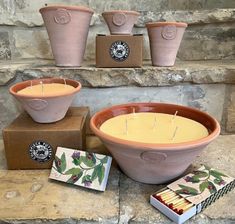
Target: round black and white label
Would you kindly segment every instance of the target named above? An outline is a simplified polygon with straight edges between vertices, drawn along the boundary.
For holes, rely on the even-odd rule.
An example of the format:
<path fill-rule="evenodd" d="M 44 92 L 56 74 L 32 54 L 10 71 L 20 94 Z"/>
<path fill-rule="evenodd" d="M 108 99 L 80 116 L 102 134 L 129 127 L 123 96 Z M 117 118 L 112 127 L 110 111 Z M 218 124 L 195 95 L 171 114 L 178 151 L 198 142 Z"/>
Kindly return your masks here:
<path fill-rule="evenodd" d="M 120 62 L 126 60 L 128 57 L 130 53 L 130 49 L 127 43 L 123 41 L 116 41 L 114 42 L 113 42 L 110 48 L 110 54 L 112 58 L 113 59 Z"/>
<path fill-rule="evenodd" d="M 46 142 L 40 140 L 32 143 L 29 147 L 29 152 L 31 159 L 32 159 L 38 162 L 42 163 L 47 161 L 51 159 L 52 155 L 52 146 Z"/>

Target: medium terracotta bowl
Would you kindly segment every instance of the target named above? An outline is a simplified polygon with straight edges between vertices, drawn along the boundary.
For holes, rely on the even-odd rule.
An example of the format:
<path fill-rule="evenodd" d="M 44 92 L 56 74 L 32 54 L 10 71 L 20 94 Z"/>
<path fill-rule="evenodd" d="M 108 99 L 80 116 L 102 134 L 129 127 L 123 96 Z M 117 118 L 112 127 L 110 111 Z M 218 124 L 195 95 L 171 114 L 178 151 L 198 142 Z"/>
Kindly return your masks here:
<path fill-rule="evenodd" d="M 65 115 L 74 98 L 76 93 L 81 89 L 81 84 L 75 80 L 56 78 L 49 78 L 47 79 L 39 79 L 26 81 L 18 83 L 12 86 L 9 91 L 21 104 L 22 106 L 32 118 L 35 121 L 39 123 L 50 123 L 58 121 L 64 118 Z M 19 91 L 29 86 L 33 85 L 40 84 L 41 80 L 44 84 L 49 83 L 60 83 L 64 84 L 65 80 L 67 85 L 70 85 L 74 87 L 74 90 L 66 94 L 63 94 L 51 96 L 28 96 L 17 93 Z"/>
<path fill-rule="evenodd" d="M 90 125 L 92 130 L 102 141 L 116 160 L 120 167 L 126 175 L 135 180 L 140 182 L 152 184 L 161 184 L 169 181 L 177 177 L 183 173 L 196 157 L 203 149 L 206 146 L 218 136 L 220 132 L 220 125 L 215 119 L 206 113 L 193 108 L 178 105 L 159 103 L 131 103 L 129 104 L 118 105 L 103 110 L 95 114 L 90 121 Z M 134 108 L 136 113 L 141 112 L 156 112 L 169 114 L 173 114 L 178 111 L 177 115 L 179 115 L 196 121 L 204 125 L 208 129 L 209 133 L 207 137 L 194 141 L 184 142 L 186 143 L 162 144 L 157 144 L 143 143 L 125 140 L 113 137 L 99 130 L 100 126 L 107 120 L 113 117 L 124 114 L 132 113 Z"/>

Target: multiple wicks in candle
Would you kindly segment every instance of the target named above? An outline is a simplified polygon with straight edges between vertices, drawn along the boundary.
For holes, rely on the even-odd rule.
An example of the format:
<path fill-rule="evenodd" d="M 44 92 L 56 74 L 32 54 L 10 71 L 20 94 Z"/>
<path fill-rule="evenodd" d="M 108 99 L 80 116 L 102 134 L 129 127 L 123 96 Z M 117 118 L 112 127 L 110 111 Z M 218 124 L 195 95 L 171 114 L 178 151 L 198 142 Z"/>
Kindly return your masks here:
<path fill-rule="evenodd" d="M 148 143 L 179 143 L 197 140 L 205 137 L 209 135 L 207 128 L 200 123 L 190 119 L 178 115 L 178 110 L 173 115 L 169 114 L 148 112 L 144 112 L 136 113 L 133 109 L 133 113 L 129 114 L 120 115 L 107 120 L 101 125 L 100 130 L 109 135 L 115 137 L 122 139 L 139 142 Z"/>
<path fill-rule="evenodd" d="M 184 198 L 179 195 L 178 195 L 173 191 L 169 189 L 168 189 L 153 195 L 154 199 L 155 198 L 162 203 L 167 206 L 175 212 L 180 215 L 194 206 L 191 202 L 188 201 Z"/>
<path fill-rule="evenodd" d="M 63 82 L 65 83 L 43 83 L 43 81 L 40 81 L 40 84 L 33 85 L 32 81 L 30 81 L 29 86 L 23 89 L 18 91 L 17 93 L 28 96 L 50 96 L 61 95 L 65 94 L 70 93 L 75 89 L 73 86 L 67 84 L 65 79 L 63 79 Z"/>

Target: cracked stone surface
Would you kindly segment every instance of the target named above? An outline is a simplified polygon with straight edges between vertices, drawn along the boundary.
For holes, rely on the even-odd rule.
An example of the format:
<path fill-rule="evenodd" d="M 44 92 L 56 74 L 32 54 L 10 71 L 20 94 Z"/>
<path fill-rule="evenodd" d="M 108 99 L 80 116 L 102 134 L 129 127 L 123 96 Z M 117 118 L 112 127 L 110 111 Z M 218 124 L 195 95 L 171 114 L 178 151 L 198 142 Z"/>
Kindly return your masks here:
<path fill-rule="evenodd" d="M 165 185 L 149 185 L 136 182 L 132 180 L 118 170 L 117 165 L 113 164 L 111 173 L 109 178 L 107 190 L 103 193 L 87 190 L 57 182 L 48 180 L 49 170 L 35 170 L 7 171 L 2 141 L 0 140 L 0 205 L 0 222 L 5 223 L 30 223 L 34 222 L 41 223 L 91 223 L 114 223 L 125 224 L 130 223 L 143 224 L 163 224 L 172 223 L 169 219 L 159 212 L 149 204 L 149 196 Z M 235 149 L 234 147 L 235 135 L 227 135 L 225 136 L 219 136 L 214 142 L 209 145 L 190 167 L 187 172 L 198 167 L 203 164 L 216 168 L 230 175 L 234 175 L 235 171 Z M 201 213 L 195 216 L 185 223 L 195 224 L 213 223 L 220 224 L 231 223 L 235 222 L 235 190 L 234 190 L 221 198 L 211 205 Z M 92 136 L 88 137 L 88 151 L 107 153 L 107 151 L 98 138 Z"/>

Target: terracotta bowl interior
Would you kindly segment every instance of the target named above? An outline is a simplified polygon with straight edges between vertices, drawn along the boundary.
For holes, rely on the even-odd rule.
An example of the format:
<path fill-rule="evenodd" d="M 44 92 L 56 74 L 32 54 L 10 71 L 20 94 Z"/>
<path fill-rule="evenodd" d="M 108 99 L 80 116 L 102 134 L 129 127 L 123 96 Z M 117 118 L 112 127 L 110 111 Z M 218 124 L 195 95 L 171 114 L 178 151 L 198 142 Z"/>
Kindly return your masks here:
<path fill-rule="evenodd" d="M 38 79 L 25 81 L 23 82 L 17 83 L 10 88 L 10 93 L 14 95 L 19 95 L 17 92 L 27 87 L 31 86 L 31 82 L 33 86 L 34 85 L 40 84 L 41 80 L 44 84 L 53 83 L 59 83 L 64 84 L 64 79 L 58 78 L 50 78 L 46 79 Z M 70 85 L 74 87 L 74 92 L 76 92 L 81 89 L 81 84 L 75 80 L 65 79 L 67 85 Z M 21 95 L 22 96 L 26 97 L 25 95 Z M 39 96 L 42 97 L 44 96 Z M 29 95 L 28 97 L 30 97 Z"/>
<path fill-rule="evenodd" d="M 115 106 L 109 108 L 101 111 L 94 115 L 91 121 L 91 126 L 96 134 L 102 133 L 101 134 L 102 136 L 107 135 L 100 131 L 99 129 L 102 124 L 107 120 L 113 117 L 124 114 L 133 113 L 133 109 L 136 113 L 141 112 L 154 112 L 170 114 L 174 115 L 176 111 L 178 111 L 177 115 L 191 119 L 196 121 L 202 124 L 207 128 L 209 133 L 208 140 L 218 135 L 220 130 L 220 127 L 217 121 L 212 117 L 208 114 L 193 108 L 178 105 L 159 103 L 136 103 L 132 104 L 127 104 Z M 182 143 L 177 143 L 180 144 Z"/>

